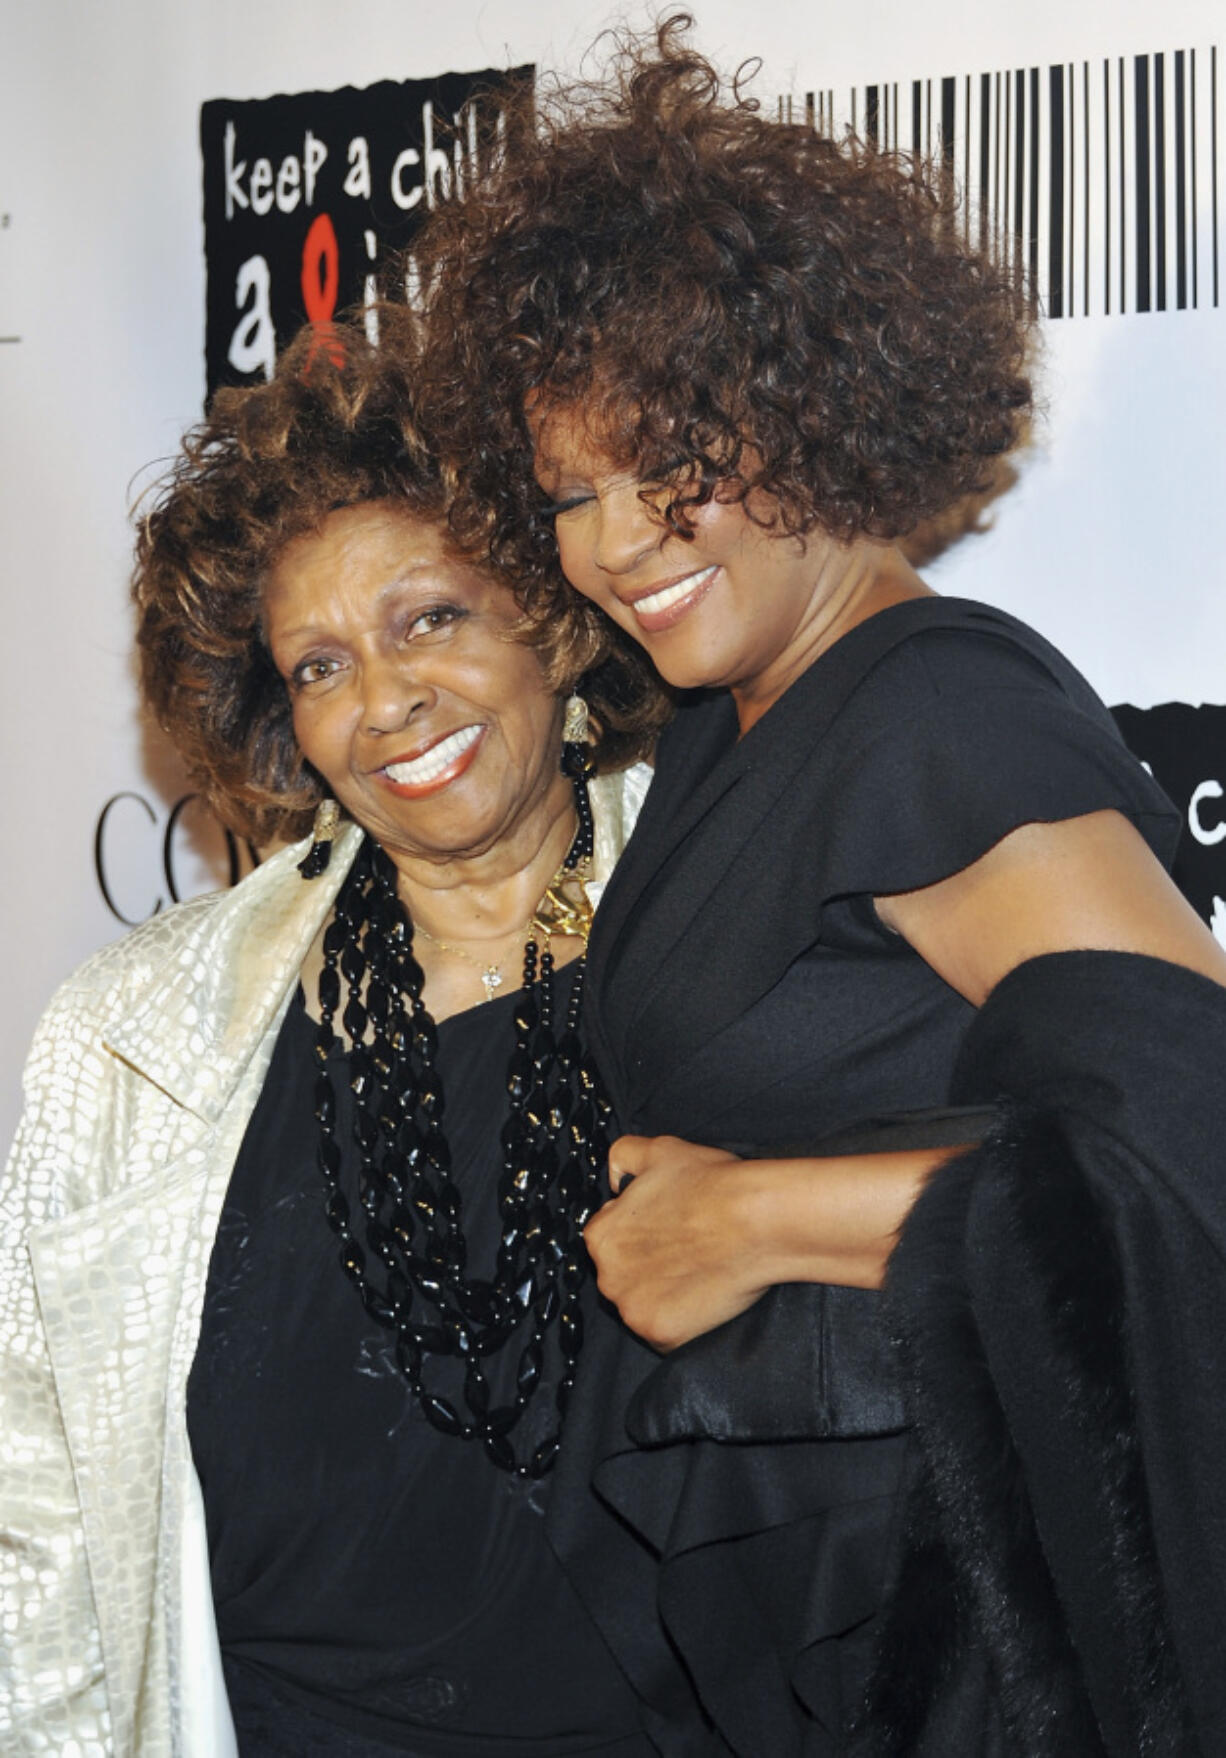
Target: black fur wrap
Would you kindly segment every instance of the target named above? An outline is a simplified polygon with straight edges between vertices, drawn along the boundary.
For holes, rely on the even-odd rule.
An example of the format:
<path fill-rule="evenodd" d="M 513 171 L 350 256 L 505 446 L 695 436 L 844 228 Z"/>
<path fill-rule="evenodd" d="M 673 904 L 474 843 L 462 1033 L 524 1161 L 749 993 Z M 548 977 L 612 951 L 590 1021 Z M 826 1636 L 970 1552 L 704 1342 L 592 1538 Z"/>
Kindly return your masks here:
<path fill-rule="evenodd" d="M 1226 992 L 1189 972 L 1133 955 L 1075 953 L 1034 960 L 1001 984 L 971 1029 L 955 1080 L 954 1102 L 1001 1101 L 1001 1122 L 979 1147 L 944 1166 L 920 1197 L 891 1260 L 885 1309 L 920 1461 L 909 1492 L 902 1557 L 856 1751 L 933 1758 L 1178 1758 L 1226 1754 Z"/>

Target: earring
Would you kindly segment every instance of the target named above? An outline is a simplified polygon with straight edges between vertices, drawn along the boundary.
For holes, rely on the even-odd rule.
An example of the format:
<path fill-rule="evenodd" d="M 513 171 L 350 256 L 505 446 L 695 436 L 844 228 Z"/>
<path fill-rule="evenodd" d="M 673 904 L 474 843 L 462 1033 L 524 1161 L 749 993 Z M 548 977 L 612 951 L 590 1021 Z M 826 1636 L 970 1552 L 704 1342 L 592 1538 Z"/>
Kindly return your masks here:
<path fill-rule="evenodd" d="M 576 693 L 566 698 L 563 731 L 563 742 L 585 744 L 588 738 L 589 716 L 588 706 L 584 698 Z"/>
<path fill-rule="evenodd" d="M 585 699 L 576 693 L 566 699 L 563 725 L 561 766 L 563 773 L 573 780 L 590 777 L 596 772 L 596 765 L 589 750 L 589 710 Z"/>
<path fill-rule="evenodd" d="M 579 828 L 573 850 L 577 861 L 590 859 L 594 850 L 594 824 L 587 780 L 597 771 L 589 747 L 589 714 L 587 702 L 576 693 L 567 698 L 565 706 L 561 769 L 572 782 Z"/>
<path fill-rule="evenodd" d="M 335 799 L 329 797 L 321 800 L 316 810 L 313 824 L 311 849 L 297 867 L 304 879 L 313 880 L 326 871 L 331 857 L 333 841 L 340 822 L 340 808 Z"/>

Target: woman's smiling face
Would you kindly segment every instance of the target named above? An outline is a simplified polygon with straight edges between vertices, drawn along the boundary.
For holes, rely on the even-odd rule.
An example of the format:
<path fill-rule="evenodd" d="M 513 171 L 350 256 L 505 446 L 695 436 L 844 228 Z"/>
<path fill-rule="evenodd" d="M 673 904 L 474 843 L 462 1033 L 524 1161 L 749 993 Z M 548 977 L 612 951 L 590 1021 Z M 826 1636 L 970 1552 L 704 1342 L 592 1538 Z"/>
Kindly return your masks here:
<path fill-rule="evenodd" d="M 264 635 L 291 698 L 295 734 L 301 750 L 340 803 L 390 853 L 443 861 L 483 853 L 569 784 L 560 774 L 561 705 L 545 682 L 535 651 L 512 635 L 519 614 L 508 588 L 448 553 L 441 529 L 390 502 L 373 502 L 334 511 L 317 531 L 289 542 L 270 572 L 264 595 Z"/>
<path fill-rule="evenodd" d="M 643 483 L 635 471 L 614 466 L 588 432 L 580 408 L 553 407 L 536 424 L 536 475 L 552 504 L 561 567 L 572 585 L 645 647 L 662 676 L 677 688 L 727 686 L 737 695 L 765 690 L 773 695 L 791 679 L 794 659 L 805 656 L 830 607 L 826 573 L 840 546 L 819 530 L 802 539 L 779 536 L 753 521 L 742 502 L 719 494 L 691 513 L 692 539 L 676 536 L 659 516 L 665 492 L 642 499 Z"/>

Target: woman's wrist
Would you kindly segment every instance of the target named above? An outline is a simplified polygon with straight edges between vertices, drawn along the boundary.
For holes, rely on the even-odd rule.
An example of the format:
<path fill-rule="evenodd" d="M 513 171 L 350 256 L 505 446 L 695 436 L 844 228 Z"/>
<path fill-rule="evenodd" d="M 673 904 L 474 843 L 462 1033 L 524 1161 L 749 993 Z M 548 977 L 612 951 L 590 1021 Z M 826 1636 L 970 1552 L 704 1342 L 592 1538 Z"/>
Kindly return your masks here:
<path fill-rule="evenodd" d="M 745 1271 L 760 1289 L 782 1282 L 824 1282 L 878 1288 L 901 1226 L 927 1177 L 957 1148 L 848 1156 L 754 1160 L 742 1163 L 739 1220 L 745 1242 Z"/>
<path fill-rule="evenodd" d="M 747 1277 L 752 1277 L 756 1291 L 787 1281 L 829 1281 L 830 1239 L 823 1237 L 822 1161 L 806 1159 L 757 1159 L 743 1163 L 739 1192 L 741 1234 L 745 1242 L 743 1258 Z"/>

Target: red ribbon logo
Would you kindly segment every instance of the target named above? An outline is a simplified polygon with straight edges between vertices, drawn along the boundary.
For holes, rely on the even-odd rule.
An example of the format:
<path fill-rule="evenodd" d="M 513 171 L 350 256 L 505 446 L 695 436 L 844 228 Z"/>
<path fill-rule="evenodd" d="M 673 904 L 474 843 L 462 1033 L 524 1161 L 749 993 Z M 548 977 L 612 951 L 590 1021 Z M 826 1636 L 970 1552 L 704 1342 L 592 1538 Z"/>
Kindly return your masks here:
<path fill-rule="evenodd" d="M 314 220 L 304 241 L 301 276 L 301 290 L 307 319 L 320 333 L 308 359 L 308 369 L 320 345 L 325 347 L 334 365 L 340 368 L 344 363 L 344 349 L 338 337 L 331 333 L 339 289 L 339 248 L 334 226 L 329 214 L 322 212 Z"/>

